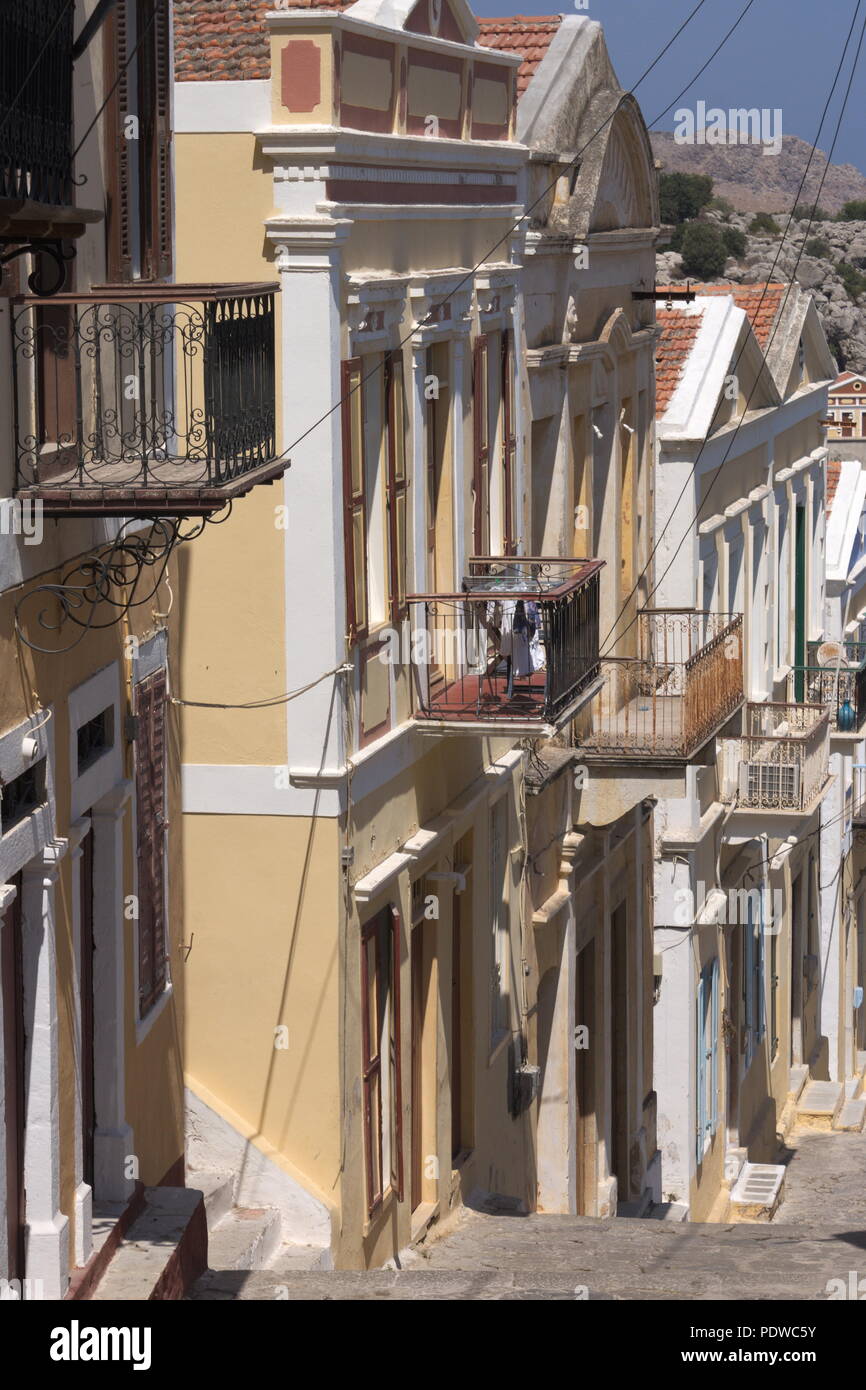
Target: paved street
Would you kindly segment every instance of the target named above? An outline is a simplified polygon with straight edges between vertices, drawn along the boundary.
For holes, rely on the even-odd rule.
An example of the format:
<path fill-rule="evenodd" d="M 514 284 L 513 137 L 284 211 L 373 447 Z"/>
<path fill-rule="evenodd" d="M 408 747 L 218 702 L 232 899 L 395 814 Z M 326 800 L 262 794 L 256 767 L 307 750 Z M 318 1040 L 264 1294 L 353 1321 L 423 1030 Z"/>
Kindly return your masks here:
<path fill-rule="evenodd" d="M 773 1224 L 684 1224 L 632 1219 L 608 1221 L 552 1215 L 512 1216 L 463 1212 L 451 1233 L 414 1251 L 407 1269 L 366 1273 L 299 1273 L 284 1264 L 265 1271 L 208 1273 L 193 1294 L 196 1299 L 503 1300 L 633 1300 L 825 1300 L 829 1279 L 847 1279 L 850 1269 L 866 1274 L 866 1135 L 813 1133 L 798 1134 L 790 1142 L 785 1202 Z"/>

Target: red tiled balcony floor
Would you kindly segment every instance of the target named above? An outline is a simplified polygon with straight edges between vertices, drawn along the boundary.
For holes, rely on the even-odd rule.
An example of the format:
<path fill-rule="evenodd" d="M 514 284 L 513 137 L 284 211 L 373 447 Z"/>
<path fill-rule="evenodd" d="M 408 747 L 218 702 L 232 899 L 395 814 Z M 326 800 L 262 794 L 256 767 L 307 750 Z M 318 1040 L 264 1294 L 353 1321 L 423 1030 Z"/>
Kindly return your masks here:
<path fill-rule="evenodd" d="M 444 719 L 461 722 L 523 720 L 534 717 L 544 719 L 546 671 L 540 670 L 529 676 L 515 678 L 511 698 L 507 698 L 507 681 L 501 674 L 491 677 L 469 674 L 452 681 L 443 681 L 431 685 L 429 711 L 419 710 L 416 717 L 431 720 Z M 481 687 L 481 697 L 479 706 L 479 687 Z"/>

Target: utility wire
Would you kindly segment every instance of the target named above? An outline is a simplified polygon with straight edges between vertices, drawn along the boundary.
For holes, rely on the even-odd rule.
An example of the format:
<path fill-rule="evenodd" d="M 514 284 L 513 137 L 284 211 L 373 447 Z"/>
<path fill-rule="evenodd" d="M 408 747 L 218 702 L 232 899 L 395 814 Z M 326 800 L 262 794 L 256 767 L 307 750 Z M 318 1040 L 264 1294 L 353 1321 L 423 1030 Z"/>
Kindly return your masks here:
<path fill-rule="evenodd" d="M 68 0 L 58 15 L 43 45 L 39 51 L 24 80 L 8 107 L 0 123 L 0 132 L 4 127 L 14 112 L 29 83 L 30 79 L 42 60 L 56 32 L 69 10 L 73 7 L 75 0 Z"/>
<path fill-rule="evenodd" d="M 863 39 L 863 29 L 831 146 L 801 246 L 769 339 L 761 354 L 761 365 L 723 457 L 712 476 L 704 498 L 681 538 L 664 572 L 654 584 L 648 598 L 655 593 L 692 530 L 729 455 L 743 423 L 753 396 L 768 369 L 767 364 L 768 355 L 782 320 L 782 313 L 793 290 L 794 274 L 802 256 L 841 126 Z M 770 276 L 762 289 L 757 309 L 762 306 L 791 226 L 793 215 L 809 174 L 826 116 L 840 77 L 861 6 L 862 0 L 857 0 L 854 12 L 832 84 L 824 106 L 816 135 L 783 233 L 771 267 Z M 664 525 L 655 540 L 649 556 L 601 645 L 605 646 L 619 624 L 649 567 L 684 495 L 694 479 L 698 465 L 711 437 L 720 405 L 718 406 L 700 445 L 692 467 Z M 733 364 L 734 373 L 749 343 L 747 336 Z M 618 636 L 623 637 L 636 622 L 636 614 Z M 610 655 L 610 648 L 601 655 Z"/>
<path fill-rule="evenodd" d="M 492 255 L 516 232 L 555 187 L 565 172 L 577 164 L 587 149 L 614 119 L 626 97 L 633 95 L 702 7 L 706 0 L 700 0 L 631 89 L 620 94 L 612 111 L 568 162 L 561 166 L 558 174 L 473 267 L 441 299 L 437 299 L 425 316 L 414 325 L 412 329 L 386 356 L 398 351 L 411 341 L 417 331 L 475 275 L 489 260 Z M 373 377 L 384 369 L 384 362 L 377 362 L 343 395 L 327 410 L 295 439 L 278 457 L 283 459 L 324 423 Z M 748 0 L 736 20 L 710 56 L 682 91 L 670 105 L 674 105 L 714 59 L 756 1 Z M 669 110 L 669 106 L 655 120 L 659 119 Z"/>

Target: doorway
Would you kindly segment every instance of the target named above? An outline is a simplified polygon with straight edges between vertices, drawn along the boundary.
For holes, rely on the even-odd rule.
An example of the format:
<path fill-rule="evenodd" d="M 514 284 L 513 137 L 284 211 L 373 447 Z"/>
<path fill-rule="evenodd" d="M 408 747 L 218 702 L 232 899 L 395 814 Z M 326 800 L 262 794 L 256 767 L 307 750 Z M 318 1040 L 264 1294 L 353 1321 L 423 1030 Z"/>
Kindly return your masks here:
<path fill-rule="evenodd" d="M 93 831 L 90 827 L 81 840 L 79 868 L 80 928 L 80 959 L 79 964 L 81 1024 L 81 1097 L 82 1179 L 93 1190 L 94 1180 L 95 1087 L 94 1080 L 95 1051 L 94 1046 L 94 989 L 93 985 L 94 919 Z"/>
<path fill-rule="evenodd" d="M 586 1028 L 586 1034 L 575 1032 L 576 1158 L 575 1194 L 577 1215 L 596 1215 L 597 1169 L 597 1133 L 595 1091 L 595 1064 L 596 1028 L 595 1005 L 595 944 L 591 941 L 577 954 L 575 974 L 575 1029 Z M 583 1041 L 585 1046 L 577 1045 Z"/>
<path fill-rule="evenodd" d="M 611 1048 L 611 1172 L 617 1178 L 618 1202 L 628 1201 L 630 1196 L 628 1152 L 629 1018 L 627 905 L 624 901 L 614 911 L 611 918 Z"/>
<path fill-rule="evenodd" d="M 431 1172 L 426 1162 L 427 1157 L 437 1155 L 435 1128 L 435 1047 L 434 1043 L 435 1015 L 432 986 L 435 949 L 434 931 L 437 923 L 423 919 L 413 927 L 411 938 L 411 1134 L 410 1157 L 410 1200 L 413 1213 L 424 1201 L 436 1199 L 435 1167 Z"/>
<path fill-rule="evenodd" d="M 5 912 L 0 930 L 0 985 L 3 1003 L 4 1097 L 6 1129 L 6 1182 L 5 1207 L 8 1259 L 7 1279 L 25 1279 L 26 1233 L 26 1206 L 24 1164 L 26 1109 L 26 1047 L 24 1019 L 23 972 L 23 926 L 21 902 L 22 881 L 20 873 L 10 882 L 16 893 Z"/>

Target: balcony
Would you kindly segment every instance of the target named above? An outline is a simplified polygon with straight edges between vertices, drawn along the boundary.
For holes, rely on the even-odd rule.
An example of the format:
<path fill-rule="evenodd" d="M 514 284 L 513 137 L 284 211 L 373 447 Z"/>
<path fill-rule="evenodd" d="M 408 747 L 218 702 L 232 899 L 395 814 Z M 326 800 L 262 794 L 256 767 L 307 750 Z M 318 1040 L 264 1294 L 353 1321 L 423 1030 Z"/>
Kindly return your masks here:
<path fill-rule="evenodd" d="M 734 803 L 737 810 L 797 814 L 811 814 L 828 779 L 830 715 L 824 705 L 792 703 L 749 703 L 744 711 L 744 735 L 740 738 L 723 740 L 723 800 Z"/>
<path fill-rule="evenodd" d="M 207 516 L 259 483 L 274 481 L 289 464 L 276 455 L 275 429 L 274 284 L 218 286 L 140 283 L 44 297 L 24 296 L 17 300 L 12 318 L 16 456 L 16 497 L 40 502 L 45 516 Z"/>
<path fill-rule="evenodd" d="M 795 700 L 827 706 L 831 731 L 838 734 L 858 734 L 866 721 L 866 644 L 846 642 L 843 647 L 841 662 L 824 665 L 815 664 L 793 667 L 789 681 L 789 692 Z"/>
<path fill-rule="evenodd" d="M 634 656 L 606 657 L 600 662 L 604 686 L 577 719 L 575 731 L 582 758 L 592 761 L 628 761 L 683 764 L 696 754 L 740 707 L 744 701 L 742 670 L 742 616 L 681 609 L 641 609 L 633 626 Z"/>
<path fill-rule="evenodd" d="M 73 35 L 76 7 L 65 0 L 5 0 L 0 7 L 0 245 L 49 252 L 61 273 L 64 258 L 59 243 L 83 235 L 86 225 L 103 217 L 102 210 L 75 208 L 73 173 Z M 0 263 L 20 253 L 16 250 L 0 255 Z"/>
<path fill-rule="evenodd" d="M 422 727 L 444 732 L 504 731 L 531 734 L 562 725 L 598 675 L 600 560 L 483 557 L 471 560 L 460 592 L 412 595 L 409 599 L 417 719 Z"/>

